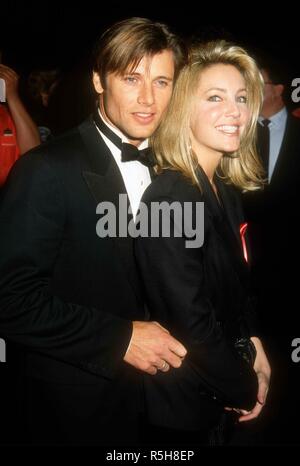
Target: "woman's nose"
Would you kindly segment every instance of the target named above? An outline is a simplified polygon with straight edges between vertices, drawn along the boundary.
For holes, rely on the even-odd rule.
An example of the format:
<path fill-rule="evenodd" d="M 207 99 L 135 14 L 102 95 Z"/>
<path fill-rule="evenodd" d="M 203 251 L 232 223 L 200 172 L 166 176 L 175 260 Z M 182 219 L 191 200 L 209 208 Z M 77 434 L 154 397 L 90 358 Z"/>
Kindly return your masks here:
<path fill-rule="evenodd" d="M 226 115 L 228 116 L 232 116 L 232 117 L 236 118 L 240 116 L 240 109 L 238 103 L 234 100 L 230 100 L 227 105 L 226 111 Z"/>

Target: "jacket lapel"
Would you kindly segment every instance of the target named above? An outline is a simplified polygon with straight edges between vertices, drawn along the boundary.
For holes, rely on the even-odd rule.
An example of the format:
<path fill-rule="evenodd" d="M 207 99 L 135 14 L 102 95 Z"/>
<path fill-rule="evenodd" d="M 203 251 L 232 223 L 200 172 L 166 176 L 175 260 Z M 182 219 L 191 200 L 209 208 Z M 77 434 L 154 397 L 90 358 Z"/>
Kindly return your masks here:
<path fill-rule="evenodd" d="M 217 187 L 224 211 L 224 213 L 230 227 L 230 231 L 234 238 L 231 238 L 240 245 L 240 241 L 239 226 L 242 220 L 240 217 L 238 209 L 236 204 L 236 200 L 232 197 L 231 187 L 226 184 L 216 177 L 216 183 Z"/>
<path fill-rule="evenodd" d="M 226 243 L 239 278 L 243 281 L 243 278 L 248 279 L 249 271 L 244 258 L 243 252 L 243 248 L 240 233 L 240 226 L 243 221 L 242 211 L 232 190 L 232 186 L 227 186 L 224 182 L 219 179 L 216 182 L 224 210 L 223 215 L 223 223 L 222 221 L 223 229 L 223 237 Z M 222 234 L 221 230 L 219 234 Z"/>
<path fill-rule="evenodd" d="M 200 180 L 204 190 L 205 207 L 208 215 L 212 217 L 212 223 L 217 233 L 224 245 L 225 250 L 228 251 L 228 256 L 234 267 L 239 277 L 243 277 L 245 273 L 248 273 L 243 256 L 242 245 L 239 233 L 239 223 L 243 220 L 238 218 L 239 214 L 235 200 L 230 194 L 230 187 L 226 185 L 217 177 L 215 177 L 215 183 L 217 187 L 219 197 L 221 204 L 219 203 L 215 194 L 205 173 L 201 170 L 200 173 Z"/>
<path fill-rule="evenodd" d="M 129 235 L 122 237 L 118 236 L 119 214 L 119 204 L 120 200 L 119 196 L 121 193 L 126 201 L 127 213 L 121 212 L 127 220 L 126 225 L 133 219 L 132 214 L 128 214 L 128 210 L 130 203 L 122 176 L 118 167 L 113 157 L 98 131 L 91 117 L 90 119 L 85 121 L 79 128 L 80 133 L 86 149 L 85 153 L 86 155 L 82 168 L 82 175 L 87 186 L 95 202 L 95 209 L 98 204 L 102 202 L 111 202 L 116 208 L 117 236 L 113 239 L 118 249 L 120 259 L 124 269 L 124 278 L 128 279 L 139 301 L 141 301 L 141 290 L 140 281 L 135 267 L 133 247 L 133 240 Z"/>
<path fill-rule="evenodd" d="M 157 173 L 155 172 L 154 167 L 150 166 L 149 169 L 150 177 L 152 182 L 157 176 Z"/>

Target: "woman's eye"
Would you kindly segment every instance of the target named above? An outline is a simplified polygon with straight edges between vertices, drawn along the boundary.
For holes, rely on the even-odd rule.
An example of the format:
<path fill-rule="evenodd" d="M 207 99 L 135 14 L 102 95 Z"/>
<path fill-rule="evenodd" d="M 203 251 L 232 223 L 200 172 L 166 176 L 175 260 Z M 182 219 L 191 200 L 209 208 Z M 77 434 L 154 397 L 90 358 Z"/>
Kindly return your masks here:
<path fill-rule="evenodd" d="M 217 102 L 221 101 L 221 98 L 217 95 L 212 95 L 214 96 L 210 96 L 208 99 L 208 100 L 213 102 Z"/>
<path fill-rule="evenodd" d="M 247 96 L 239 96 L 238 98 L 238 102 L 243 103 L 247 103 Z"/>

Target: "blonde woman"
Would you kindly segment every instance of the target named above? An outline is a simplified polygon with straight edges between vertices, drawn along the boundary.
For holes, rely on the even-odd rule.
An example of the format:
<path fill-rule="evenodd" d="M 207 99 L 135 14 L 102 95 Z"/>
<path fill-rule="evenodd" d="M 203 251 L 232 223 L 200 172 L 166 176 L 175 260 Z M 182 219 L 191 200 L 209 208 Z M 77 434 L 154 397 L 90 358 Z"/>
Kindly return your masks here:
<path fill-rule="evenodd" d="M 185 345 L 188 353 L 181 367 L 175 371 L 164 372 L 165 367 L 153 378 L 145 376 L 145 391 L 149 425 L 148 430 L 156 441 L 223 444 L 225 437 L 226 416 L 235 415 L 240 422 L 247 421 L 258 416 L 266 400 L 270 376 L 270 367 L 260 340 L 254 312 L 254 300 L 250 292 L 248 258 L 241 205 L 238 191 L 259 189 L 263 183 L 262 172 L 255 149 L 255 128 L 262 100 L 263 83 L 255 62 L 244 49 L 223 41 L 216 41 L 192 47 L 189 63 L 180 73 L 169 108 L 152 142 L 157 161 L 158 176 L 146 191 L 142 199 L 150 213 L 155 203 L 169 208 L 171 226 L 169 235 L 164 235 L 162 225 L 154 225 L 160 234 L 136 239 L 136 257 L 143 280 L 151 320 L 157 320 Z M 199 228 L 203 228 L 204 240 L 201 247 L 186 246 L 191 239 L 189 232 L 199 233 Z M 201 210 L 204 206 L 203 222 L 199 224 L 197 217 Z M 152 232 L 154 216 L 149 214 L 149 220 Z M 178 207 L 182 207 L 182 216 L 178 215 Z"/>

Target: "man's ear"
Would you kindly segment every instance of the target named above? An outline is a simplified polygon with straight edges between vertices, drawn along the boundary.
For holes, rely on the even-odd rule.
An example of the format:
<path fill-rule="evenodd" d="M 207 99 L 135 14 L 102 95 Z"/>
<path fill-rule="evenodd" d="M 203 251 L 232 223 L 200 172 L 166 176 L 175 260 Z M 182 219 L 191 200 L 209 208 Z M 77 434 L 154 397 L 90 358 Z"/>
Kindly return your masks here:
<path fill-rule="evenodd" d="M 279 97 L 282 96 L 284 89 L 284 85 L 280 84 L 277 84 L 275 87 L 276 91 L 276 95 Z"/>
<path fill-rule="evenodd" d="M 99 74 L 95 72 L 93 72 L 93 81 L 94 87 L 96 91 L 98 94 L 102 94 L 104 90 L 103 88 Z"/>

